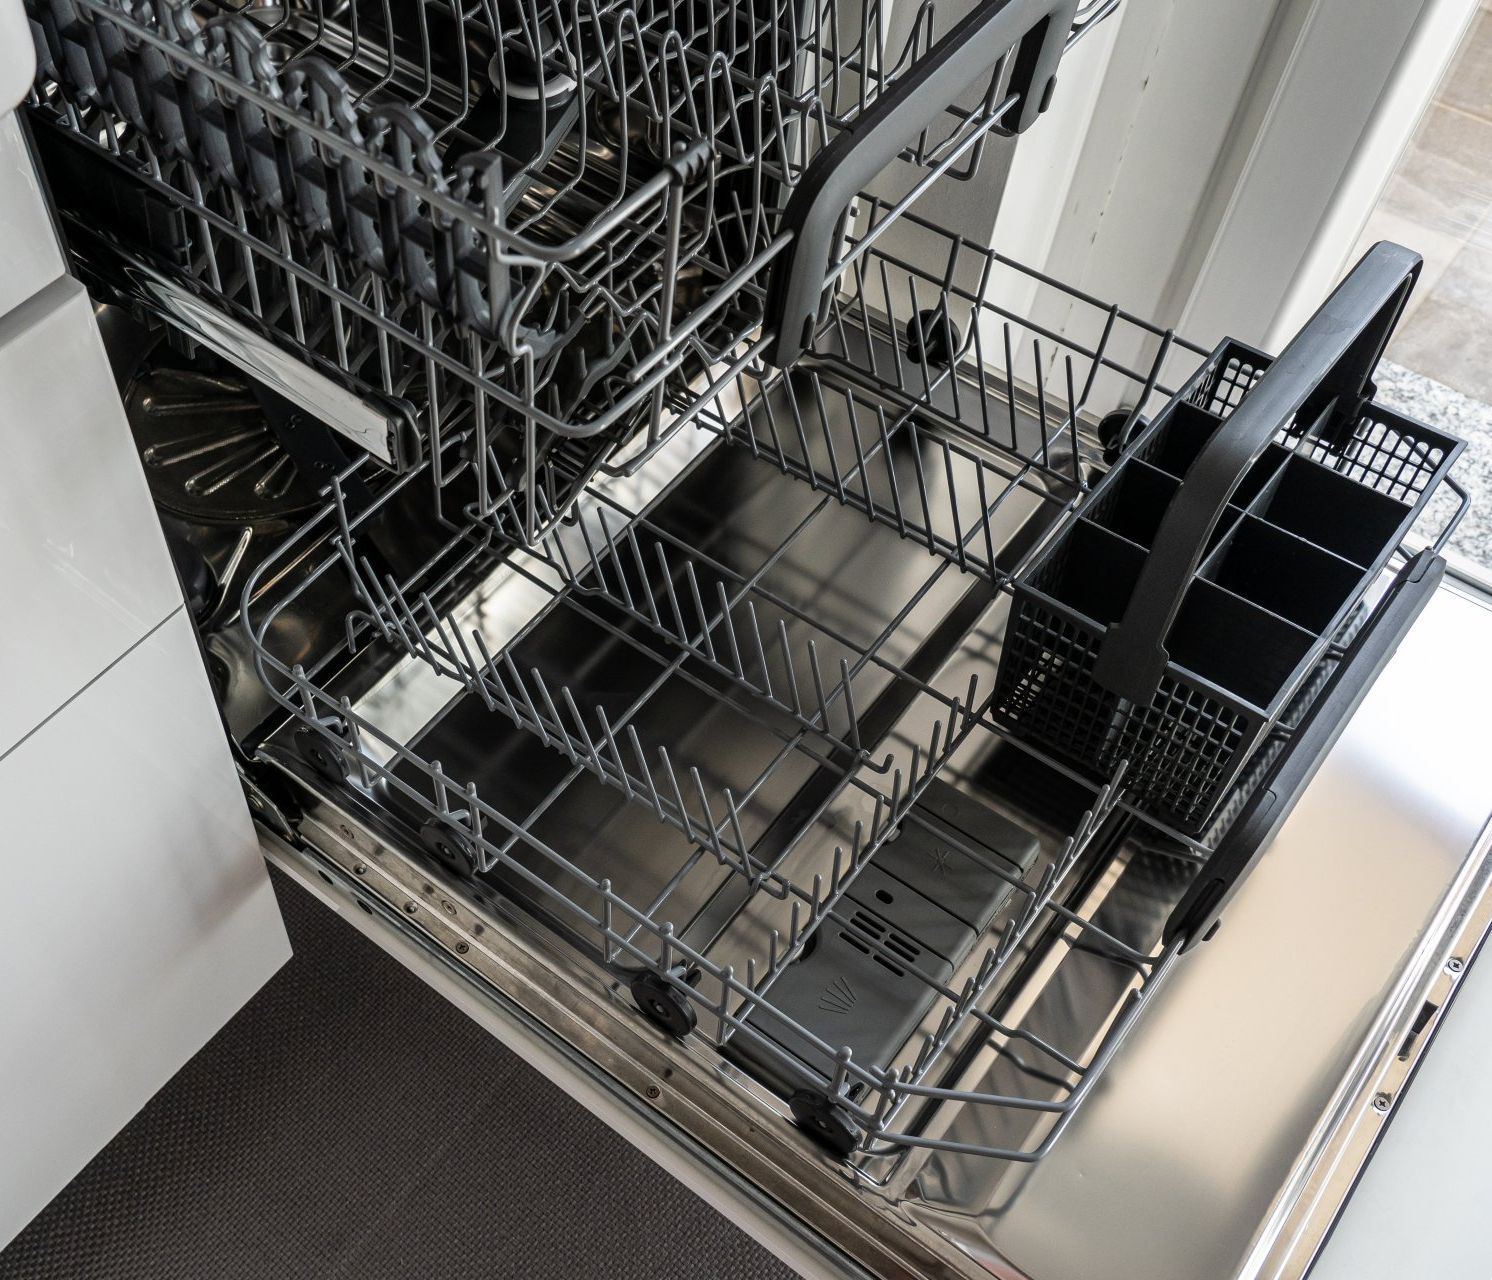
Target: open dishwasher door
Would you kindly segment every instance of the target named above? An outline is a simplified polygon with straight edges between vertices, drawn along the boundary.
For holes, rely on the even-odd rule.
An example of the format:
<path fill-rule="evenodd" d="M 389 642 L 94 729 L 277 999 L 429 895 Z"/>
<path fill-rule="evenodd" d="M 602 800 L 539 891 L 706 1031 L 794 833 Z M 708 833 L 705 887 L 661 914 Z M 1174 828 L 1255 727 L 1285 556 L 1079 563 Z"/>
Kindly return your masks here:
<path fill-rule="evenodd" d="M 977 242 L 874 186 L 893 163 L 924 193 L 1042 115 L 1058 59 L 1115 7 L 1072 0 L 985 0 L 935 39 L 895 39 L 833 4 L 729 7 L 712 18 L 625 4 L 616 23 L 573 22 L 562 4 L 515 30 L 482 5 L 411 32 L 405 10 L 360 5 L 202 15 L 193 0 L 33 0 L 44 68 L 29 115 L 79 271 L 108 300 L 116 374 L 159 509 L 217 590 L 197 618 L 207 664 L 269 855 L 804 1271 L 882 1276 L 1291 1274 L 1335 1202 L 1319 1175 L 1355 1136 L 1353 1100 L 1416 1026 L 1422 994 L 1482 891 L 1487 788 L 1443 731 L 1444 707 L 1475 723 L 1492 694 L 1470 671 L 1492 614 L 1441 582 L 1460 440 L 1376 404 L 1370 375 L 1420 268 L 1412 251 L 1378 245 L 1276 358 L 1231 339 L 1209 348 Z"/>
<path fill-rule="evenodd" d="M 1492 680 L 1479 656 L 1492 641 L 1492 607 L 1479 589 L 1451 583 L 1441 588 L 1353 718 L 1268 851 L 1227 909 L 1216 936 L 1172 976 L 1114 1060 L 1103 1085 L 1047 1159 L 1027 1169 L 996 1171 L 959 1158 L 934 1158 L 917 1178 L 915 1217 L 978 1254 L 985 1245 L 1018 1275 L 1136 1277 L 1304 1275 L 1365 1163 L 1488 926 L 1492 803 L 1485 764 L 1469 726 L 1492 705 Z"/>

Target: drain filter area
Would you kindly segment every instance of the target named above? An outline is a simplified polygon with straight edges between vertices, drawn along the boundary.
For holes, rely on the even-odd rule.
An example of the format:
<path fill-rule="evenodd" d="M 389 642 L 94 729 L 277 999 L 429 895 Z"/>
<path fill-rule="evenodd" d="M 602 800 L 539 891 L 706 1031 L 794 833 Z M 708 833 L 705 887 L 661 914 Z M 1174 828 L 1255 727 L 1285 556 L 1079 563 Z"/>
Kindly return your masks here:
<path fill-rule="evenodd" d="M 770 989 L 774 1006 L 829 1046 L 850 1048 L 857 1062 L 886 1066 L 908 1041 L 943 987 L 1009 896 L 1013 880 L 1019 880 L 1035 861 L 1039 844 L 1031 834 L 978 801 L 937 782 L 900 831 L 859 874 L 843 902 L 821 924 L 802 957 L 784 971 Z M 733 1057 L 773 1087 L 786 1092 L 833 1076 L 833 1058 L 774 1019 L 760 1018 L 758 1028 L 808 1070 L 796 1079 L 780 1062 L 740 1041 L 732 1042 Z"/>

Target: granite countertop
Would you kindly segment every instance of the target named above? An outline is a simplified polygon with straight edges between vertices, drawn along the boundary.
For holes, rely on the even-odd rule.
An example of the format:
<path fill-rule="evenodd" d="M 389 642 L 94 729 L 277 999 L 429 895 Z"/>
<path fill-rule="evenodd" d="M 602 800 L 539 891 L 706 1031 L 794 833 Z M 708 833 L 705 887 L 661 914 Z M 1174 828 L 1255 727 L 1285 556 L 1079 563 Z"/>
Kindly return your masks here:
<path fill-rule="evenodd" d="M 1492 570 L 1492 405 L 1484 404 L 1436 381 L 1385 360 L 1380 363 L 1375 375 L 1380 403 L 1466 439 L 1468 447 L 1451 474 L 1471 493 L 1472 506 L 1448 545 L 1448 550 Z M 1428 518 L 1432 522 L 1439 507 L 1432 502 Z"/>

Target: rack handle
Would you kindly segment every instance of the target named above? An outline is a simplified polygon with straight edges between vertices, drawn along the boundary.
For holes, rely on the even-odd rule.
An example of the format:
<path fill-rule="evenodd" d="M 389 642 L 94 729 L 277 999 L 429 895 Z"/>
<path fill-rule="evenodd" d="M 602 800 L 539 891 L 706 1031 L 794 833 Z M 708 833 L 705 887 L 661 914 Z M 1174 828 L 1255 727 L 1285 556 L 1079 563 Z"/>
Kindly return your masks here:
<path fill-rule="evenodd" d="M 1092 671 L 1097 684 L 1134 703 L 1147 706 L 1157 691 L 1169 662 L 1166 640 L 1213 531 L 1246 472 L 1286 425 L 1297 419 L 1310 431 L 1329 410 L 1337 421 L 1356 420 L 1373 391 L 1369 379 L 1396 324 L 1422 265 L 1420 255 L 1388 241 L 1374 244 L 1287 346 L 1197 456 L 1167 509 L 1121 621 L 1105 634 Z"/>
<path fill-rule="evenodd" d="M 1283 825 L 1343 729 L 1442 581 L 1446 568 L 1446 560 L 1427 547 L 1408 562 L 1382 597 L 1287 744 L 1166 922 L 1162 935 L 1166 944 L 1181 940 L 1183 952 L 1211 937 L 1223 909 Z"/>
<path fill-rule="evenodd" d="M 816 155 L 788 200 L 781 225 L 793 238 L 773 266 L 764 316 L 776 327 L 762 358 L 778 369 L 792 364 L 808 347 L 820 305 L 841 215 L 856 195 L 949 106 L 1008 53 L 1013 53 L 1008 92 L 1016 97 L 994 129 L 1009 136 L 1026 130 L 1048 105 L 1058 63 L 1063 55 L 1079 0 L 983 0 L 850 125 Z"/>

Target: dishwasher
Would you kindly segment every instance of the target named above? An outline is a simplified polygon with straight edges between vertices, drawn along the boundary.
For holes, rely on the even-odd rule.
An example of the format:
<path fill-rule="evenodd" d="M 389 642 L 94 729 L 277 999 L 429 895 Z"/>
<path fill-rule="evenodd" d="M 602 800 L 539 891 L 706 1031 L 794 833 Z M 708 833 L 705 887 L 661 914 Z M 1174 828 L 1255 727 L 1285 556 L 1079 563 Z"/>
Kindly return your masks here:
<path fill-rule="evenodd" d="M 1004 138 L 1042 127 L 1066 55 L 1120 0 L 981 0 L 956 22 L 827 0 L 462 0 L 26 0 L 38 69 L 24 115 L 72 266 L 88 289 L 266 855 L 592 1092 L 598 1110 L 809 1271 L 874 1276 L 1303 1274 L 1488 923 L 1488 838 L 1423 813 L 1390 854 L 1363 847 L 1373 790 L 1436 751 L 1411 736 L 1461 696 L 1469 718 L 1492 691 L 1450 668 L 1487 644 L 1492 614 L 1440 555 L 1469 500 L 1451 473 L 1463 442 L 1378 403 L 1372 376 L 1421 268 L 1411 250 L 1375 245 L 1276 356 L 1231 339 L 1207 347 L 957 234 L 918 205 L 925 193 L 977 172 Z"/>

